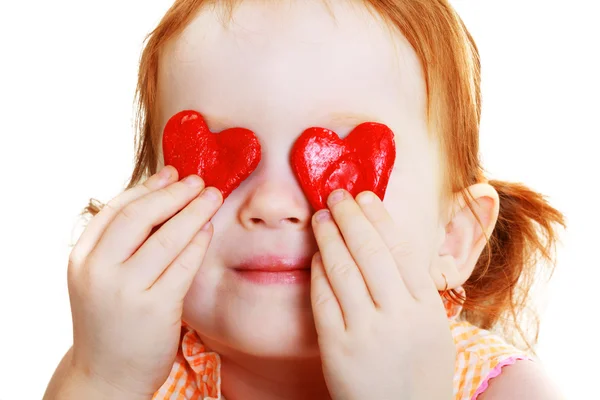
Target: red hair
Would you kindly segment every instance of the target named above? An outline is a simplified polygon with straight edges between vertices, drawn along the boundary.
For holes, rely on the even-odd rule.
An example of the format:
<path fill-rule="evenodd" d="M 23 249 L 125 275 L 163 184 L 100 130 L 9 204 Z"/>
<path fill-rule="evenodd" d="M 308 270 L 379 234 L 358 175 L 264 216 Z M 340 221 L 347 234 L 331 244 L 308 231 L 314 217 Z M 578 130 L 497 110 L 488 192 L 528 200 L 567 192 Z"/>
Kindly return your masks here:
<path fill-rule="evenodd" d="M 365 4 L 380 15 L 406 38 L 416 53 L 421 63 L 427 92 L 427 119 L 432 132 L 436 132 L 441 145 L 445 168 L 444 192 L 454 196 L 464 194 L 464 189 L 475 183 L 486 181 L 479 158 L 479 129 L 481 106 L 479 53 L 474 41 L 464 24 L 447 0 L 365 0 Z M 529 347 L 536 341 L 539 325 L 536 318 L 534 335 L 530 339 L 521 327 L 520 322 L 538 266 L 544 263 L 553 269 L 553 252 L 557 237 L 557 225 L 564 225 L 564 216 L 546 202 L 543 196 L 520 184 L 497 181 L 488 181 L 499 192 L 500 202 L 499 218 L 495 229 L 471 276 L 464 286 L 466 293 L 463 315 L 466 320 L 484 329 L 500 326 L 509 340 L 515 337 L 511 329 L 516 329 Z M 132 187 L 157 171 L 160 136 L 157 118 L 157 81 L 160 52 L 165 43 L 178 35 L 207 3 L 215 3 L 204 0 L 176 0 L 155 29 L 149 34 L 141 57 L 136 97 L 138 105 L 135 166 L 127 187 Z M 86 210 L 93 215 L 99 210 L 98 204 L 91 201 Z M 238 0 L 221 1 L 231 13 Z M 462 302 L 454 292 L 449 297 Z"/>

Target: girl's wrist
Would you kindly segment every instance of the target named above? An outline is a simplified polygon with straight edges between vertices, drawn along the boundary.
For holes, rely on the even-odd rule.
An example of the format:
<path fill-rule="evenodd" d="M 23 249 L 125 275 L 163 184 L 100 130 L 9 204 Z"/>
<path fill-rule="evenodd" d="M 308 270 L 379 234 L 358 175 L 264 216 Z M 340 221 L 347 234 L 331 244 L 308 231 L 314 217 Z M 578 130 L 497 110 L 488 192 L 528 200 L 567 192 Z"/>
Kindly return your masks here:
<path fill-rule="evenodd" d="M 69 374 L 67 386 L 63 392 L 64 396 L 59 396 L 57 400 L 85 399 L 88 400 L 151 400 L 153 396 L 148 394 L 132 393 L 99 377 L 94 377 L 72 366 Z"/>

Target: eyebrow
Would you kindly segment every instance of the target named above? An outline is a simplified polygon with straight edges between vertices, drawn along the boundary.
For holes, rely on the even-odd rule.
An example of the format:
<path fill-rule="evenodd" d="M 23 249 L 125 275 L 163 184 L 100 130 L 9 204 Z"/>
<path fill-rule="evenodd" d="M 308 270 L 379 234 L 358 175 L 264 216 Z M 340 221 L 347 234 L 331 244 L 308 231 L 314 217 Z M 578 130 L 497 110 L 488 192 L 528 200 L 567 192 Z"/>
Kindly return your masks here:
<path fill-rule="evenodd" d="M 375 117 L 371 115 L 358 113 L 330 113 L 327 119 L 332 125 L 336 126 L 345 125 L 349 125 L 354 126 L 364 122 L 380 122 L 380 119 Z"/>
<path fill-rule="evenodd" d="M 324 119 L 327 123 L 326 125 L 331 127 L 346 126 L 356 126 L 364 122 L 381 122 L 380 119 L 372 115 L 352 112 L 334 112 L 326 115 Z M 230 118 L 223 116 L 212 114 L 201 113 L 208 126 L 220 129 L 224 129 L 236 127 L 241 125 L 236 123 Z M 315 126 L 313 123 L 311 126 Z"/>
<path fill-rule="evenodd" d="M 206 123 L 209 127 L 216 127 L 221 129 L 232 128 L 239 125 L 233 123 L 233 121 L 229 118 L 221 116 L 208 114 L 204 113 L 201 113 Z"/>

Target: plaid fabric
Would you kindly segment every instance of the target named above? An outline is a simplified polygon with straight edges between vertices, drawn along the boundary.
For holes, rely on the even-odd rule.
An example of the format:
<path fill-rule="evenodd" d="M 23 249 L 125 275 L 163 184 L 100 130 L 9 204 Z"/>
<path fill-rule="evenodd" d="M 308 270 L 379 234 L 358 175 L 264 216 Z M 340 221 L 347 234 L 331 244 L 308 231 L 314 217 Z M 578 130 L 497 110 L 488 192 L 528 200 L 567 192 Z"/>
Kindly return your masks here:
<path fill-rule="evenodd" d="M 486 330 L 481 329 L 465 321 L 459 321 L 460 307 L 455 306 L 444 300 L 450 323 L 451 330 L 457 349 L 454 379 L 454 400 L 474 400 L 487 388 L 489 380 L 499 375 L 503 367 L 522 359 L 531 359 L 528 354 L 508 344 L 500 337 Z M 225 400 L 221 393 L 220 358 L 218 354 L 210 351 L 203 345 L 195 331 L 184 323 L 182 331 L 181 345 L 169 377 L 153 397 L 153 400 Z"/>
<path fill-rule="evenodd" d="M 457 355 L 454 378 L 454 400 L 475 400 L 487 388 L 489 380 L 499 375 L 502 367 L 513 364 L 518 360 L 531 360 L 528 354 L 508 344 L 500 337 L 490 332 L 476 327 L 467 322 L 451 321 L 451 330 L 457 349 Z"/>
<path fill-rule="evenodd" d="M 153 400 L 221 400 L 225 399 L 221 397 L 220 388 L 220 358 L 218 354 L 207 350 L 201 342 L 197 334 L 188 326 L 184 324 L 182 330 L 181 344 L 174 364 L 170 374 L 166 381 L 154 395 Z"/>

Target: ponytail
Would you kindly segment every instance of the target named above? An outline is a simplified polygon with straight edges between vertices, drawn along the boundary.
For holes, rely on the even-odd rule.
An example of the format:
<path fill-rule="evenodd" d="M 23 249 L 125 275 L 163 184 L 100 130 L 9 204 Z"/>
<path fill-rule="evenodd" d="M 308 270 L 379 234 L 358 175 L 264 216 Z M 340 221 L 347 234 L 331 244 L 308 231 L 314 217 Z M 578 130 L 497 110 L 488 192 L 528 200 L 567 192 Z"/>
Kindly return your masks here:
<path fill-rule="evenodd" d="M 500 327 L 507 338 L 512 337 L 514 342 L 519 337 L 530 350 L 537 340 L 539 329 L 539 321 L 534 312 L 534 328 L 533 335 L 527 335 L 519 323 L 527 304 L 531 287 L 538 272 L 540 264 L 546 264 L 546 271 L 552 273 L 554 269 L 554 252 L 557 240 L 557 231 L 558 225 L 565 227 L 564 216 L 557 210 L 550 206 L 543 196 L 520 184 L 493 180 L 489 182 L 499 194 L 500 205 L 498 221 L 486 248 L 481 255 L 471 276 L 465 284 L 466 299 L 463 305 L 463 315 L 466 320 L 484 329 Z M 518 337 L 514 334 L 517 329 Z"/>

